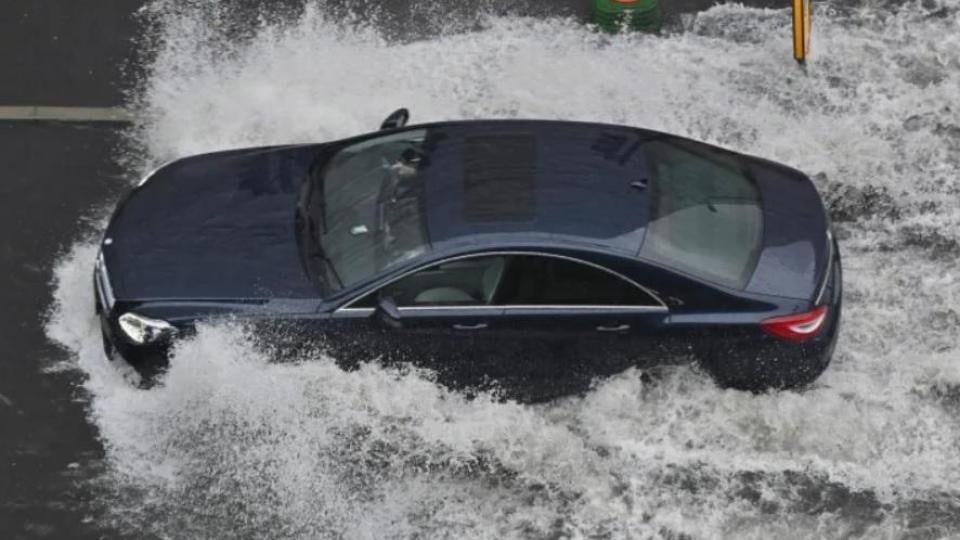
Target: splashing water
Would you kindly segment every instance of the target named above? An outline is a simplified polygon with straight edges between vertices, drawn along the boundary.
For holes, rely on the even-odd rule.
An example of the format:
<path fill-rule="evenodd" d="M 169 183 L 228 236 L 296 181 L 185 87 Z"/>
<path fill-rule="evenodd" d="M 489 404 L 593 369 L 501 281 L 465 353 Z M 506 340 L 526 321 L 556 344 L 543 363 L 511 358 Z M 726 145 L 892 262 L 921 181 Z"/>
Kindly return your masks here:
<path fill-rule="evenodd" d="M 846 274 L 845 316 L 835 362 L 811 390 L 758 396 L 720 389 L 690 368 L 676 368 L 652 385 L 633 370 L 601 383 L 590 394 L 536 406 L 502 403 L 483 395 L 471 401 L 432 383 L 429 374 L 369 367 L 347 374 L 322 357 L 294 364 L 273 364 L 235 324 L 203 326 L 195 338 L 178 345 L 163 385 L 148 392 L 135 389 L 102 357 L 89 284 L 95 245 L 81 241 L 58 265 L 48 336 L 70 349 L 88 377 L 92 419 L 100 429 L 110 467 L 101 490 L 113 525 L 163 537 L 267 536 L 272 537 L 684 537 L 936 537 L 960 533 L 960 45 L 960 2 L 946 0 L 893 8 L 876 5 L 819 7 L 813 40 L 817 52 L 805 73 L 791 65 L 788 12 L 720 5 L 684 22 L 684 30 L 660 36 L 604 37 L 571 20 L 491 17 L 472 32 L 447 32 L 423 41 L 400 43 L 372 28 L 330 20 L 317 5 L 282 20 L 265 19 L 241 37 L 217 30 L 227 11 L 181 9 L 163 1 L 149 7 L 158 34 L 154 56 L 136 100 L 146 119 L 129 137 L 144 165 L 185 155 L 237 146 L 325 140 L 371 130 L 388 110 L 407 105 L 417 121 L 482 117 L 564 118 L 622 123 L 672 132 L 788 163 L 811 174 L 825 195 L 840 235 Z"/>

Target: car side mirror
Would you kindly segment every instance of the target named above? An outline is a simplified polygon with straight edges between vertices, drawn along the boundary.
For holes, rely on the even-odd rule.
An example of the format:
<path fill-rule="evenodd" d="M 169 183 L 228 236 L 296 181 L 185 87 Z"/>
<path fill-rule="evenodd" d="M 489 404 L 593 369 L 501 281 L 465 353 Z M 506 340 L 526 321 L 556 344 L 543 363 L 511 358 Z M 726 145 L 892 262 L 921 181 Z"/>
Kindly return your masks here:
<path fill-rule="evenodd" d="M 379 128 L 382 130 L 402 128 L 407 125 L 410 117 L 409 109 L 401 108 L 388 115 Z"/>
<path fill-rule="evenodd" d="M 374 312 L 374 316 L 381 322 L 393 328 L 398 328 L 402 326 L 401 313 L 396 303 L 392 297 L 387 296 L 379 299 L 378 304 Z"/>

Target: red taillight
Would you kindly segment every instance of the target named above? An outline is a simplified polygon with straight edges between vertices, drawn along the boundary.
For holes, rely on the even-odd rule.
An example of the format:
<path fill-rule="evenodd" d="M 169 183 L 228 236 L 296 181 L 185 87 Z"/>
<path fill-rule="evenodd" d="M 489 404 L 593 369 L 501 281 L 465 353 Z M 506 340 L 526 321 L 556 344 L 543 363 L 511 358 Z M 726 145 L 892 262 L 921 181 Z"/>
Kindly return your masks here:
<path fill-rule="evenodd" d="M 761 322 L 761 326 L 765 331 L 774 336 L 785 340 L 798 343 L 812 339 L 819 334 L 823 328 L 828 312 L 827 306 L 820 306 L 809 312 L 800 314 L 772 318 Z"/>

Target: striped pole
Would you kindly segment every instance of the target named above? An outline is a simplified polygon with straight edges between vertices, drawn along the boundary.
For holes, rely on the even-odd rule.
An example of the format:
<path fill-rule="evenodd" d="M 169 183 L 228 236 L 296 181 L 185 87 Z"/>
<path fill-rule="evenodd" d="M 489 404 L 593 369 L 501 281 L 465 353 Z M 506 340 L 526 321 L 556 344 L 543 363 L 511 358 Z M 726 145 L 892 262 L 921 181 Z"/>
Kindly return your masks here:
<path fill-rule="evenodd" d="M 810 48 L 811 16 L 811 0 L 793 0 L 793 41 L 794 57 L 797 62 L 804 64 L 809 54 Z"/>

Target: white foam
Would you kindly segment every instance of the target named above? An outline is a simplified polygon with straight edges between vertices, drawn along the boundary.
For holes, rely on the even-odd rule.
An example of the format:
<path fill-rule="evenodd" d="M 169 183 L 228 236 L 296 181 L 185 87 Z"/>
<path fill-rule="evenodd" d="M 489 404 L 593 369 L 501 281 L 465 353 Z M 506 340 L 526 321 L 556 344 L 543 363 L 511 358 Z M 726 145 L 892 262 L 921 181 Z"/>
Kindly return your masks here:
<path fill-rule="evenodd" d="M 498 402 L 485 396 L 469 401 L 432 383 L 428 375 L 369 367 L 345 374 L 324 358 L 288 365 L 271 364 L 236 325 L 208 326 L 178 348 L 163 386 L 148 392 L 132 388 L 102 356 L 89 287 L 95 247 L 81 242 L 58 264 L 55 308 L 47 333 L 72 351 L 92 393 L 91 413 L 107 448 L 115 519 L 162 536 L 220 536 L 234 531 L 261 536 L 425 536 L 481 537 L 609 534 L 640 537 L 682 532 L 698 537 L 839 536 L 874 522 L 873 534 L 890 533 L 909 500 L 958 495 L 960 463 L 957 389 L 960 385 L 960 270 L 955 242 L 960 241 L 960 106 L 960 12 L 951 0 L 940 18 L 915 5 L 896 13 L 869 6 L 815 21 L 813 59 L 805 74 L 791 63 L 788 13 L 720 5 L 699 16 L 682 35 L 603 38 L 570 20 L 490 19 L 481 31 L 404 44 L 383 40 L 376 31 L 329 22 L 316 6 L 288 25 L 267 25 L 243 43 L 220 39 L 203 14 L 156 4 L 163 40 L 138 101 L 149 117 L 133 136 L 145 163 L 234 146 L 324 140 L 373 129 L 389 110 L 407 105 L 417 121 L 495 116 L 565 118 L 626 123 L 683 134 L 792 164 L 814 175 L 824 190 L 852 189 L 850 198 L 870 187 L 888 190 L 896 214 L 858 209 L 856 221 L 840 224 L 847 284 L 842 336 L 834 363 L 813 390 L 760 396 L 720 390 L 689 368 L 673 370 L 658 385 L 645 384 L 633 370 L 606 382 L 588 395 L 537 407 Z M 804 511 L 810 496 L 846 495 L 816 518 Z M 858 507 L 848 494 L 861 491 L 888 510 L 889 520 Z M 815 495 L 797 490 L 806 481 Z M 936 254 L 936 234 L 946 254 Z"/>

